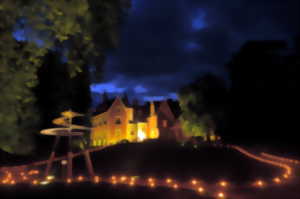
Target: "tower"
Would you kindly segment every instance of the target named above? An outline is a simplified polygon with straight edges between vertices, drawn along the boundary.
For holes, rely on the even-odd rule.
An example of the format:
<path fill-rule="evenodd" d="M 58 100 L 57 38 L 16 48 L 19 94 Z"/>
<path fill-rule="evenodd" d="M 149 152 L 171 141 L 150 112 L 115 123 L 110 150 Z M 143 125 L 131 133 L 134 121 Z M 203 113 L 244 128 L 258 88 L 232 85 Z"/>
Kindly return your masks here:
<path fill-rule="evenodd" d="M 158 138 L 159 134 L 157 126 L 157 115 L 156 115 L 154 102 L 150 102 L 150 114 L 148 118 L 148 128 L 147 137 L 151 139 Z"/>
<path fill-rule="evenodd" d="M 153 101 L 151 101 L 150 106 L 150 117 L 155 115 L 155 107 Z"/>

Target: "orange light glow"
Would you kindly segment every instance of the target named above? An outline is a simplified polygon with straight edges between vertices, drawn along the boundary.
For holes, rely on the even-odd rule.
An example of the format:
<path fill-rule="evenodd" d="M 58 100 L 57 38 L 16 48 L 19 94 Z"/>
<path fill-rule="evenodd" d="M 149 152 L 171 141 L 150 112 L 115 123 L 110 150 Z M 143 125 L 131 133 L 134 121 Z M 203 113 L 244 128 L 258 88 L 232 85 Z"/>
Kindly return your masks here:
<path fill-rule="evenodd" d="M 55 178 L 55 176 L 47 176 L 46 179 L 46 180 L 50 181 L 48 180 L 54 180 Z"/>
<path fill-rule="evenodd" d="M 99 176 L 95 176 L 94 179 L 94 183 L 99 183 L 100 181 L 100 177 Z"/>
<path fill-rule="evenodd" d="M 34 175 L 39 174 L 39 171 L 37 170 L 30 170 L 28 173 L 28 175 Z"/>
<path fill-rule="evenodd" d="M 273 179 L 274 182 L 278 184 L 282 183 L 281 182 L 281 179 L 278 177 L 277 177 Z"/>
<path fill-rule="evenodd" d="M 32 183 L 33 185 L 37 185 L 38 184 L 38 180 L 33 180 Z"/>
<path fill-rule="evenodd" d="M 199 182 L 197 180 L 193 180 L 190 182 L 194 185 L 195 185 Z"/>
<path fill-rule="evenodd" d="M 171 178 L 167 178 L 166 181 L 167 185 L 168 184 L 172 183 L 173 180 Z"/>
<path fill-rule="evenodd" d="M 203 193 L 204 192 L 204 188 L 202 187 L 198 187 L 197 191 L 200 193 Z"/>
<path fill-rule="evenodd" d="M 255 186 L 261 187 L 265 186 L 265 183 L 261 180 L 257 180 L 259 181 L 255 182 Z"/>
<path fill-rule="evenodd" d="M 112 180 L 116 180 L 116 176 L 112 176 L 111 178 Z"/>
<path fill-rule="evenodd" d="M 179 185 L 178 187 L 178 184 L 174 184 L 173 187 L 174 189 L 178 189 Z"/>
<path fill-rule="evenodd" d="M 155 183 L 152 182 L 148 185 L 152 188 L 156 187 L 155 186 Z"/>
<path fill-rule="evenodd" d="M 154 179 L 150 177 L 149 179 L 148 177 L 148 182 L 153 182 L 154 180 Z"/>
<path fill-rule="evenodd" d="M 14 181 L 13 179 L 10 183 L 11 185 L 15 185 L 16 183 L 15 179 Z"/>
<path fill-rule="evenodd" d="M 133 176 L 129 179 L 132 181 L 136 180 L 135 179 L 135 177 Z"/>
<path fill-rule="evenodd" d="M 127 180 L 127 177 L 126 176 L 122 176 L 121 178 L 121 182 L 123 182 Z"/>
<path fill-rule="evenodd" d="M 82 182 L 84 179 L 84 177 L 82 176 L 78 176 L 77 179 L 78 182 Z"/>
<path fill-rule="evenodd" d="M 68 178 L 67 181 L 68 184 L 71 184 L 72 183 L 72 179 Z"/>
<path fill-rule="evenodd" d="M 134 182 L 130 182 L 129 186 L 130 185 L 131 186 L 135 186 L 135 183 Z"/>
<path fill-rule="evenodd" d="M 225 198 L 225 194 L 223 192 L 219 192 L 218 194 L 218 198 Z"/>
<path fill-rule="evenodd" d="M 220 181 L 219 185 L 223 187 L 227 187 L 228 185 L 229 184 L 225 181 Z"/>
<path fill-rule="evenodd" d="M 288 174 L 284 174 L 283 176 L 286 180 L 287 178 L 288 180 L 289 176 Z"/>

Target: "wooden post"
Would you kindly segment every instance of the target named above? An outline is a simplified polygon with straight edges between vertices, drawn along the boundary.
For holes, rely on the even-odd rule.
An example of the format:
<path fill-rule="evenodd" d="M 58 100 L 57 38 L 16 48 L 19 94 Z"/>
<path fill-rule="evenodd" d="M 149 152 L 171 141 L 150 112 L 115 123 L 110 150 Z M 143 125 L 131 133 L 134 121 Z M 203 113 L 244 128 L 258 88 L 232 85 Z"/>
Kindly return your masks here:
<path fill-rule="evenodd" d="M 94 175 L 95 176 L 93 167 L 92 162 L 90 156 L 90 152 L 87 150 L 84 151 L 85 160 L 88 171 L 91 181 L 94 179 Z"/>
<path fill-rule="evenodd" d="M 73 167 L 72 160 L 73 156 L 72 151 L 72 137 L 70 134 L 68 137 L 68 152 L 67 157 L 68 161 L 67 166 L 67 181 L 72 180 L 73 175 L 72 171 Z M 72 116 L 71 116 L 67 119 L 69 119 L 69 132 L 71 135 L 72 129 Z"/>
<path fill-rule="evenodd" d="M 47 163 L 45 174 L 45 178 L 46 177 L 48 176 L 52 166 L 52 163 L 55 157 L 55 151 L 59 142 L 60 138 L 60 136 L 56 136 L 55 139 L 55 140 L 52 151 L 48 160 Z"/>
<path fill-rule="evenodd" d="M 67 180 L 72 180 L 73 175 L 72 174 L 72 166 L 73 168 L 72 162 L 73 156 L 71 148 L 71 136 L 69 136 L 68 138 L 69 142 L 69 145 L 68 143 L 69 147 L 67 157 L 68 160 L 67 165 Z"/>

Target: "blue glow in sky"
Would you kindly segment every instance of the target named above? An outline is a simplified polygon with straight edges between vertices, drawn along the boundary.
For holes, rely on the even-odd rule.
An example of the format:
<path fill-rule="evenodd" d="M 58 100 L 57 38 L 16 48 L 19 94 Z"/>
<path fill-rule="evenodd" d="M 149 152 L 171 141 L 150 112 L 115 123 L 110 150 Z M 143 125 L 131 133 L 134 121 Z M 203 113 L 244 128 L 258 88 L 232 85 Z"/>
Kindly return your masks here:
<path fill-rule="evenodd" d="M 95 94 L 100 94 L 104 92 L 108 93 L 110 97 L 114 97 L 118 96 L 122 97 L 124 93 L 127 93 L 129 98 L 132 100 L 133 99 L 137 99 L 141 102 L 152 101 L 160 101 L 170 99 L 177 100 L 178 98 L 176 93 L 172 92 L 167 93 L 163 93 L 160 95 L 156 95 L 147 88 L 140 84 L 136 85 L 138 86 L 133 86 L 136 84 L 128 85 L 123 87 L 119 87 L 125 83 L 122 83 L 122 78 L 117 78 L 113 81 L 103 83 L 93 84 L 90 87 L 91 92 Z M 94 107 L 98 102 L 99 104 L 99 99 L 96 99 L 97 97 L 93 100 Z"/>
<path fill-rule="evenodd" d="M 188 51 L 194 51 L 201 50 L 202 46 L 201 48 L 201 45 L 196 42 L 192 41 L 188 42 L 187 42 L 184 47 L 185 50 Z"/>
<path fill-rule="evenodd" d="M 112 82 L 106 82 L 108 83 L 92 84 L 90 87 L 91 92 L 100 93 L 106 92 L 111 93 L 123 93 L 126 89 L 127 88 L 122 88 L 116 85 L 116 83 Z"/>
<path fill-rule="evenodd" d="M 178 97 L 176 93 L 170 93 L 168 94 L 166 95 L 168 96 L 144 96 L 143 99 L 145 101 L 162 101 L 167 99 L 171 99 L 176 100 L 178 99 Z"/>
<path fill-rule="evenodd" d="M 197 31 L 205 28 L 206 26 L 205 18 L 206 14 L 201 10 L 199 10 L 195 16 L 192 21 L 192 28 Z"/>
<path fill-rule="evenodd" d="M 137 85 L 134 89 L 135 92 L 138 93 L 147 93 L 148 89 L 147 90 L 144 86 L 140 85 Z"/>

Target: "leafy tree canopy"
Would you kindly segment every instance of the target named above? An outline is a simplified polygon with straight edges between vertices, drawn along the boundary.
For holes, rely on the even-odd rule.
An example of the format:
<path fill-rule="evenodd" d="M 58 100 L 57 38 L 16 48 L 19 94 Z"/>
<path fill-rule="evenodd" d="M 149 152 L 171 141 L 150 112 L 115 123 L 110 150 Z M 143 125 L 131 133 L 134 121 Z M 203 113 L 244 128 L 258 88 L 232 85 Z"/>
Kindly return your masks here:
<path fill-rule="evenodd" d="M 221 79 L 215 76 L 211 75 L 206 75 L 199 78 L 195 81 L 181 89 L 179 93 L 179 99 L 180 105 L 182 112 L 180 119 L 183 129 L 183 130 L 187 136 L 205 136 L 209 133 L 217 130 L 222 127 L 224 120 L 224 116 L 226 104 L 227 93 L 226 89 L 225 84 Z"/>
<path fill-rule="evenodd" d="M 35 107 L 35 96 L 31 90 L 38 84 L 37 70 L 42 64 L 44 56 L 50 51 L 60 50 L 65 58 L 67 63 L 65 67 L 67 67 L 69 75 L 74 77 L 83 70 L 83 67 L 93 67 L 94 74 L 101 74 L 101 65 L 104 60 L 104 50 L 116 46 L 118 42 L 118 27 L 124 9 L 128 2 L 119 0 L 19 0 L 0 0 L 0 90 L 1 94 L 0 103 L 0 148 L 8 152 L 15 153 L 27 153 L 31 151 L 33 146 L 31 136 L 38 122 L 38 112 Z"/>

